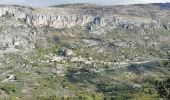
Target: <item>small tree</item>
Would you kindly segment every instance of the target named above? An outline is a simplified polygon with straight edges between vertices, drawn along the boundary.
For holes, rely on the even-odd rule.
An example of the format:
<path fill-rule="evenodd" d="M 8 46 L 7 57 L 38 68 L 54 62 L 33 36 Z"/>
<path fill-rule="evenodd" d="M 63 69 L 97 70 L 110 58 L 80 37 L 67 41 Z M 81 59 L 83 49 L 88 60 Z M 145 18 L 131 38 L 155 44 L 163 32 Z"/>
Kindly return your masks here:
<path fill-rule="evenodd" d="M 157 84 L 156 84 L 158 92 L 160 96 L 161 97 L 165 99 L 166 100 L 170 100 L 170 78 L 164 81 L 158 82 L 157 80 Z"/>

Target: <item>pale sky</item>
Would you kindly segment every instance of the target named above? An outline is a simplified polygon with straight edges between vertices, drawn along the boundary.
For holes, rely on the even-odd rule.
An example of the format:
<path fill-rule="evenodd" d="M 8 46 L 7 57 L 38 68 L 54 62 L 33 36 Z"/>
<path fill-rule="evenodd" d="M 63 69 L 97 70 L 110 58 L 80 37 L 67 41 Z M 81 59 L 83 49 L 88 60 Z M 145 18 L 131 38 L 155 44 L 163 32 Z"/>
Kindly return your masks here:
<path fill-rule="evenodd" d="M 147 3 L 161 3 L 170 2 L 170 0 L 0 0 L 0 4 L 9 4 L 22 5 L 37 6 L 47 6 L 51 5 L 64 4 L 79 3 L 89 3 L 103 5 L 117 5 L 132 4 Z"/>

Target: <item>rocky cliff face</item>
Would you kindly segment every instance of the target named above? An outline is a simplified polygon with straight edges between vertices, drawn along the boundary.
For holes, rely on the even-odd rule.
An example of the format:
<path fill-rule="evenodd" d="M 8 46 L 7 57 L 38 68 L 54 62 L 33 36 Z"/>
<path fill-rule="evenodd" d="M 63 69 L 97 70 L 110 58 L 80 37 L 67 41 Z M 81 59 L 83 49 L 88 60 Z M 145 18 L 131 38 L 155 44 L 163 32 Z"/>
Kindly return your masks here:
<path fill-rule="evenodd" d="M 3 6 L 1 7 L 0 8 L 0 42 L 0 53 L 4 53 L 20 51 L 20 50 L 29 51 L 33 49 L 35 47 L 34 44 L 37 32 L 36 31 L 32 26 L 26 25 L 28 24 L 22 21 L 23 20 L 26 18 L 25 10 L 26 12 L 27 8 L 26 9 L 21 7 L 7 6 Z"/>
<path fill-rule="evenodd" d="M 168 78 L 170 73 L 170 29 L 170 12 L 168 4 L 155 4 L 120 6 L 101 6 L 85 4 L 86 5 L 78 4 L 61 6 L 40 8 L 35 7 L 13 6 L 0 6 L 0 100 L 11 98 L 10 97 L 23 100 L 28 99 L 28 100 L 47 99 L 51 99 L 56 97 L 59 99 L 71 96 L 71 98 L 96 98 L 96 100 L 110 97 L 126 99 L 127 97 L 131 99 L 145 98 L 152 99 L 158 97 L 154 82 L 158 80 L 163 80 Z"/>
<path fill-rule="evenodd" d="M 170 26 L 169 23 L 162 23 L 161 19 L 159 18 L 164 17 L 165 17 L 169 16 L 164 13 L 168 11 L 166 10 L 161 10 L 165 12 L 160 12 L 158 8 L 156 10 L 156 8 L 150 11 L 144 10 L 145 9 L 141 7 L 137 5 L 133 7 L 130 6 L 126 8 L 122 9 L 121 10 L 121 6 L 113 7 L 103 7 L 97 6 L 89 8 L 88 7 L 82 8 L 60 8 L 56 7 L 42 8 L 34 8 L 15 6 L 1 6 L 0 11 L 0 16 L 3 17 L 12 17 L 18 19 L 24 20 L 27 24 L 35 26 L 47 26 L 57 28 L 61 28 L 59 29 L 66 28 L 76 27 L 78 26 L 92 28 L 104 28 L 108 27 L 113 28 L 121 28 L 125 29 L 142 28 L 148 28 L 159 29 L 164 28 L 168 30 L 169 30 Z M 156 18 L 153 16 L 157 16 Z M 157 14 L 161 13 L 160 14 L 160 15 Z"/>
<path fill-rule="evenodd" d="M 121 6 L 117 6 L 109 7 L 99 6 L 93 5 L 95 6 L 61 7 L 53 7 L 41 8 L 37 8 L 18 6 L 0 6 L 0 10 L 1 32 L 0 36 L 1 40 L 0 43 L 1 48 L 24 48 L 22 49 L 30 50 L 34 48 L 34 43 L 36 39 L 36 37 L 38 33 L 36 29 L 38 27 L 46 26 L 58 29 L 63 29 L 67 28 L 67 29 L 71 28 L 76 27 L 82 28 L 83 30 L 87 30 L 92 33 L 101 34 L 102 34 L 114 29 L 123 30 L 136 30 L 140 31 L 145 30 L 169 30 L 170 28 L 169 12 L 170 12 L 168 9 L 163 9 L 163 8 L 156 5 L 143 5 Z"/>
<path fill-rule="evenodd" d="M 3 17 L 12 17 L 17 19 L 24 20 L 27 24 L 37 26 L 47 26 L 57 28 L 69 28 L 75 26 L 84 26 L 90 22 L 94 21 L 92 16 L 76 14 L 74 10 L 71 10 L 72 13 L 71 14 L 69 10 L 62 9 L 48 8 L 44 9 L 32 8 L 32 9 L 20 7 L 3 6 L 0 10 L 0 16 Z"/>

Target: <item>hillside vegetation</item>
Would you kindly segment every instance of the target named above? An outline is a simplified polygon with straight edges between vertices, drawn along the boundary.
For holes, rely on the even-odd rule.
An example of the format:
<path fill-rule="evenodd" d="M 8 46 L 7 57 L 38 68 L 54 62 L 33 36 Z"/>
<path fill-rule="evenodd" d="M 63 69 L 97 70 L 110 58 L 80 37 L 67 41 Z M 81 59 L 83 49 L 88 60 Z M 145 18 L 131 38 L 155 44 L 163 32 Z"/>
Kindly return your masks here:
<path fill-rule="evenodd" d="M 75 100 L 151 100 L 170 99 L 169 95 L 170 64 L 170 16 L 169 3 L 165 4 L 152 4 L 138 5 L 116 6 L 101 6 L 89 4 L 80 4 L 62 5 L 44 8 L 20 6 L 0 6 L 0 87 L 0 100 Z"/>

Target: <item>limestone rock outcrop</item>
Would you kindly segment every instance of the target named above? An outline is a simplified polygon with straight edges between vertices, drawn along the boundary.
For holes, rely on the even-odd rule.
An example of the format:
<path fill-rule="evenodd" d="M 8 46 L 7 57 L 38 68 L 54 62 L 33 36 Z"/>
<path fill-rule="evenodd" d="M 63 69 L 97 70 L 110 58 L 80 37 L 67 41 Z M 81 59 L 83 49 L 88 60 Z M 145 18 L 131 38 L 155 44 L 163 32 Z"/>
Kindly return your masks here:
<path fill-rule="evenodd" d="M 104 33 L 109 32 L 109 30 L 117 29 L 120 30 L 131 30 L 141 32 L 139 31 L 148 30 L 169 30 L 170 28 L 170 24 L 169 15 L 170 11 L 166 9 L 161 9 L 157 6 L 151 5 L 152 9 L 146 10 L 149 8 L 145 7 L 145 8 L 139 5 L 119 6 L 96 6 L 72 7 L 47 7 L 43 8 L 37 7 L 13 6 L 2 6 L 1 4 L 0 9 L 0 46 L 1 50 L 8 48 L 11 48 L 16 49 L 20 48 L 28 50 L 32 50 L 35 46 L 36 37 L 40 32 L 35 28 L 40 28 L 44 26 L 51 27 L 57 29 L 64 29 L 77 28 L 75 27 L 81 28 L 86 31 L 90 33 L 94 33 L 99 35 Z"/>
<path fill-rule="evenodd" d="M 139 12 L 133 11 L 132 13 L 133 8 L 132 7 L 128 7 L 128 9 L 124 9 L 122 12 L 121 9 L 118 13 L 117 8 L 118 10 L 119 6 L 115 7 L 103 7 L 87 8 L 60 8 L 56 7 L 38 8 L 25 7 L 19 6 L 1 6 L 0 9 L 0 17 L 11 17 L 22 20 L 26 21 L 27 24 L 35 26 L 47 26 L 62 29 L 62 28 L 81 27 L 88 27 L 92 32 L 94 28 L 95 29 L 106 28 L 106 29 L 111 28 L 134 29 L 132 28 L 148 28 L 159 29 L 163 28 L 167 30 L 169 30 L 170 26 L 169 24 L 164 24 L 157 18 L 152 18 L 152 16 L 157 15 L 160 12 L 157 12 L 153 13 L 153 15 L 149 17 L 142 17 L 146 15 L 142 15 L 140 13 L 150 13 L 146 11 L 143 11 L 143 8 L 139 8 L 138 6 L 135 7 L 139 9 Z M 131 10 L 132 15 L 127 14 L 127 12 L 130 12 Z M 168 15 L 164 15 L 163 17 L 167 16 Z M 136 16 L 134 13 L 137 13 Z M 140 15 L 137 15 L 139 13 Z M 161 14 L 160 17 L 162 17 Z"/>

